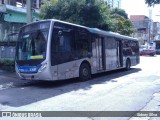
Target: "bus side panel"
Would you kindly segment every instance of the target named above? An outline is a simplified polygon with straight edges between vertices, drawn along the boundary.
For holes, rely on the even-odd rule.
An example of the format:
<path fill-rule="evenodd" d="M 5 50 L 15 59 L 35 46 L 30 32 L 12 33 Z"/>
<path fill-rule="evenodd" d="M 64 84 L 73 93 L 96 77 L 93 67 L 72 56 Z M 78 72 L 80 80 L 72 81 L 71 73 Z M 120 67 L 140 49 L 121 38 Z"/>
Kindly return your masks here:
<path fill-rule="evenodd" d="M 137 65 L 137 57 L 136 56 L 132 56 L 131 59 L 131 66 L 133 66 Z"/>
<path fill-rule="evenodd" d="M 63 63 L 58 65 L 58 78 L 59 80 L 72 78 L 77 77 L 78 77 L 77 72 L 78 74 L 77 69 L 78 71 L 78 65 L 77 67 L 76 61 L 70 61 L 72 62 Z"/>
<path fill-rule="evenodd" d="M 52 74 L 53 80 L 60 80 L 72 78 L 77 77 L 79 77 L 79 64 L 81 64 L 77 61 L 79 60 L 75 61 L 73 61 L 60 64 L 52 66 L 51 67 Z"/>
<path fill-rule="evenodd" d="M 73 61 L 60 64 L 56 65 L 57 66 L 52 66 L 51 68 L 52 72 L 53 80 L 61 80 L 73 78 L 79 77 L 79 70 L 80 66 L 83 61 L 89 61 L 87 62 L 91 63 L 91 60 L 88 58 L 83 58 L 85 59 L 81 59 Z"/>
<path fill-rule="evenodd" d="M 137 60 L 136 56 L 124 56 L 123 59 L 123 67 L 126 67 L 126 63 L 127 59 L 130 59 L 131 65 L 132 66 L 134 66 L 138 64 L 137 61 Z"/>
<path fill-rule="evenodd" d="M 55 66 L 51 66 L 52 79 L 54 80 L 58 80 L 58 66 L 56 64 Z"/>

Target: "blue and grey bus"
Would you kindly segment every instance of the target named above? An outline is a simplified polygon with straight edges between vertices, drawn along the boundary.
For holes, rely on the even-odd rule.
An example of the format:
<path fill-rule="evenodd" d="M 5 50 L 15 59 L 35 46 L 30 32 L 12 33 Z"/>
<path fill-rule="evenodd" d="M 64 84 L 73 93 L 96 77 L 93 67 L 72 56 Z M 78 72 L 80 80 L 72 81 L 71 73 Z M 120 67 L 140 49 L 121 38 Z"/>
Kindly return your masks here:
<path fill-rule="evenodd" d="M 62 21 L 53 19 L 49 20 L 44 20 L 36 22 L 23 26 L 20 30 L 17 42 L 16 52 L 15 65 L 16 72 L 21 79 L 36 80 L 46 80 L 50 81 L 57 80 L 61 80 L 79 77 L 80 80 L 86 80 L 90 79 L 92 74 L 94 74 L 113 70 L 125 68 L 127 70 L 129 70 L 131 66 L 137 65 L 140 61 L 139 54 L 139 44 L 137 40 L 131 37 L 121 35 L 117 33 L 104 31 L 96 28 L 90 28 L 83 26 Z"/>

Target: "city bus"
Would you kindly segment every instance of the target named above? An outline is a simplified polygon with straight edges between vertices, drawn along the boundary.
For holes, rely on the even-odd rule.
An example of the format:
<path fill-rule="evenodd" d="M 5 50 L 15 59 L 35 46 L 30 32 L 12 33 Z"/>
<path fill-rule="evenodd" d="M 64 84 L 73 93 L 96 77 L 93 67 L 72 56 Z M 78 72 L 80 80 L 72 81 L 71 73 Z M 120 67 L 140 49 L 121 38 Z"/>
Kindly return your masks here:
<path fill-rule="evenodd" d="M 83 81 L 90 79 L 93 74 L 124 68 L 127 70 L 129 70 L 131 66 L 137 65 L 140 61 L 139 54 L 139 44 L 137 40 L 131 37 L 121 35 L 117 33 L 104 31 L 96 28 L 91 28 L 58 20 L 54 19 L 49 20 L 44 20 L 36 22 L 23 26 L 20 30 L 18 37 L 16 49 L 15 66 L 16 72 L 21 79 L 32 80 L 49 80 L 47 81 L 61 80 L 73 78 L 78 78 Z"/>

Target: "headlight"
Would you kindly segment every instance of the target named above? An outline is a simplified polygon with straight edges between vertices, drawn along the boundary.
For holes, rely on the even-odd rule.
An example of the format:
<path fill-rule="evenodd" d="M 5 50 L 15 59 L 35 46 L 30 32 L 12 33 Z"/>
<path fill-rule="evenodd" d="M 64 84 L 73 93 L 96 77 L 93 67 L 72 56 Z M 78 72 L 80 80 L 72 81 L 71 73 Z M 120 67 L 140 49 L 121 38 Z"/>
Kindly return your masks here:
<path fill-rule="evenodd" d="M 42 72 L 45 68 L 46 70 L 47 64 L 47 63 L 43 64 L 42 64 L 38 71 L 38 72 Z"/>

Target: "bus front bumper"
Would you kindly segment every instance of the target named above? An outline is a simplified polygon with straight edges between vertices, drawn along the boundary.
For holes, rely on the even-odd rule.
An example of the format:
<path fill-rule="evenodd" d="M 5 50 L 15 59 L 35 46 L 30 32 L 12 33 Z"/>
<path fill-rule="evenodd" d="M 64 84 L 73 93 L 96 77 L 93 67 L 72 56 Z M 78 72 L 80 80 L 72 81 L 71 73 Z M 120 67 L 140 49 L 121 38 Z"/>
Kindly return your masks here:
<path fill-rule="evenodd" d="M 47 81 L 52 80 L 52 77 L 50 77 L 47 75 L 45 75 L 37 73 L 32 74 L 18 73 L 17 71 L 17 75 L 23 80 L 49 80 Z"/>
<path fill-rule="evenodd" d="M 16 68 L 16 72 L 18 77 L 20 77 L 20 79 L 25 80 L 45 80 L 49 81 L 52 80 L 52 75 L 50 73 L 50 71 L 49 73 L 47 69 L 41 72 L 31 73 L 24 73 L 19 71 L 17 67 Z"/>

